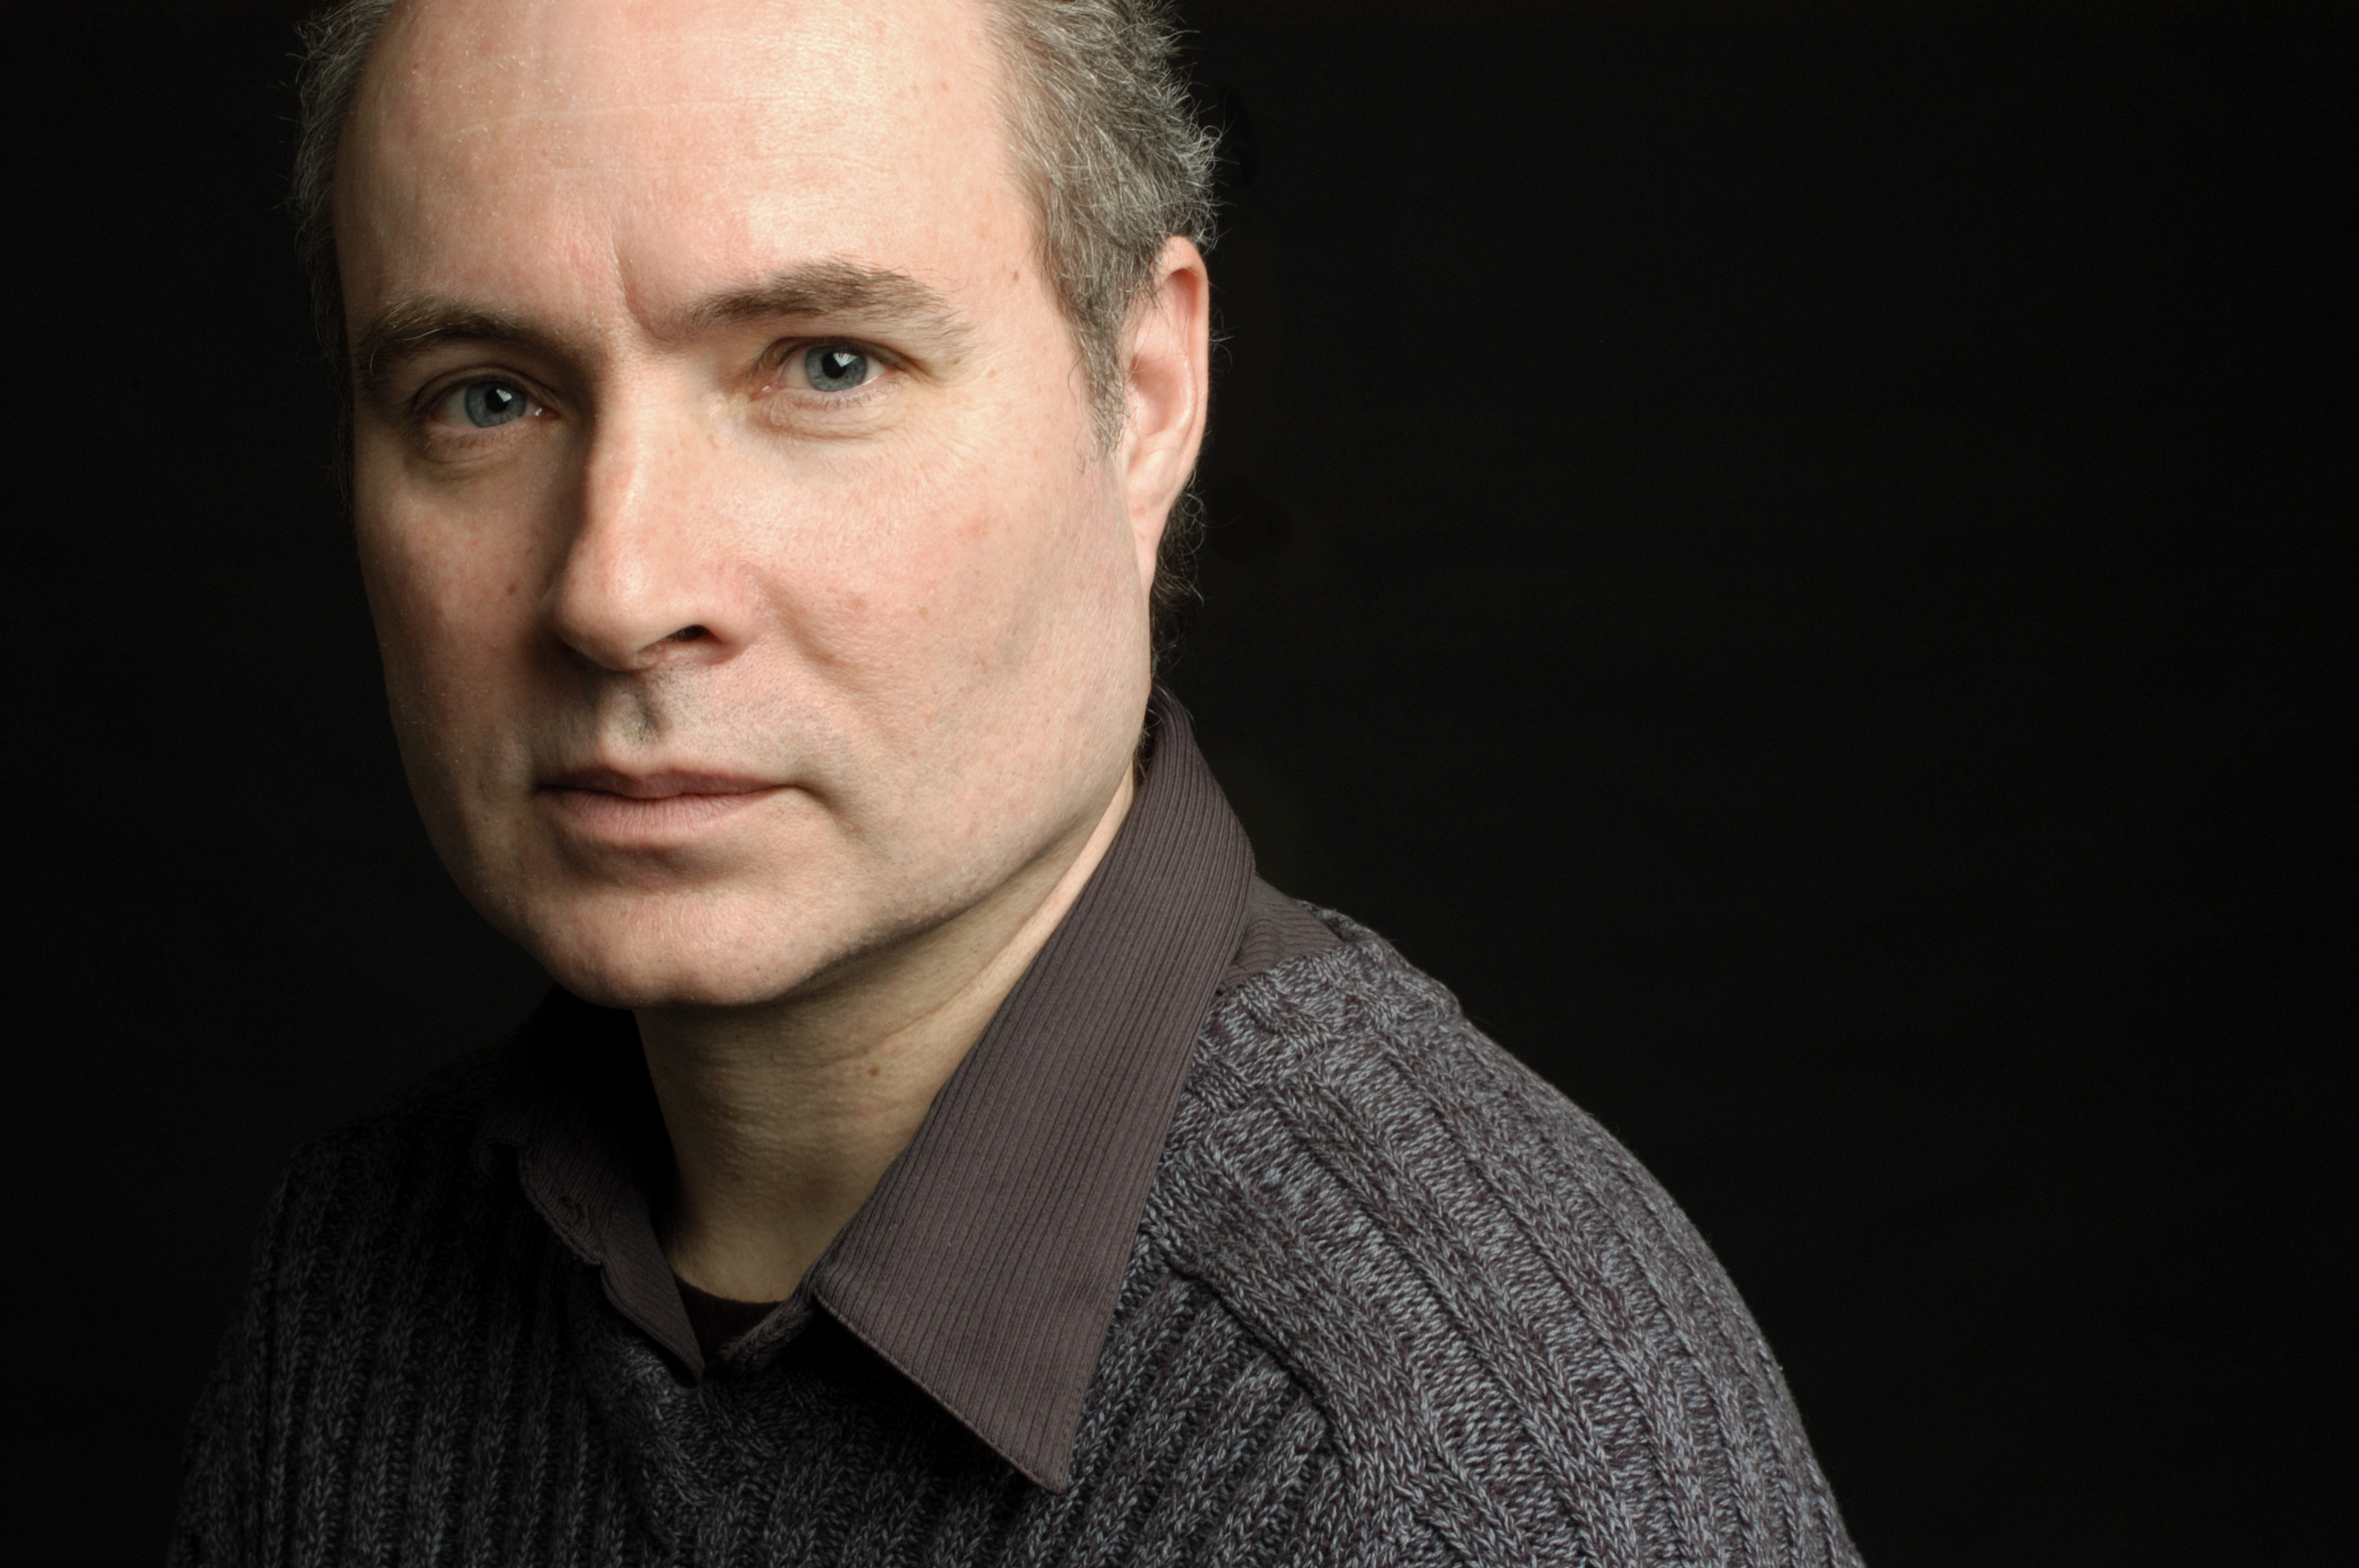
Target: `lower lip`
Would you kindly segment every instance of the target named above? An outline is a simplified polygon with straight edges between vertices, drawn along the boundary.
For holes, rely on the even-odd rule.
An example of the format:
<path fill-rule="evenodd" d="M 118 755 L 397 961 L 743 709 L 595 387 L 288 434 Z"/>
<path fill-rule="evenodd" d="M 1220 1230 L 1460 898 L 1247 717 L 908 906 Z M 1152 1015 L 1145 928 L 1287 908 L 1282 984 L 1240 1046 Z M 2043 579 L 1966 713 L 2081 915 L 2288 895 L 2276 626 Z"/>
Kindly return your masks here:
<path fill-rule="evenodd" d="M 674 839 L 741 814 L 783 792 L 779 787 L 721 794 L 687 793 L 656 797 L 634 797 L 599 791 L 561 787 L 542 790 L 542 797 L 567 826 L 603 840 L 625 842 Z"/>

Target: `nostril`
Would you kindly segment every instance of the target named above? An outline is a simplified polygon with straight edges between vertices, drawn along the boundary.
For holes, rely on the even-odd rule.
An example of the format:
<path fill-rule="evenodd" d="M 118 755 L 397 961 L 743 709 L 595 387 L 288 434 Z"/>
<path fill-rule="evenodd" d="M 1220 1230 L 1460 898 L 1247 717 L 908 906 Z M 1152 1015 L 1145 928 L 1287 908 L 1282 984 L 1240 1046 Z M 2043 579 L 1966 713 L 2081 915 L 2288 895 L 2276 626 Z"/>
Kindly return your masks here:
<path fill-rule="evenodd" d="M 682 643 L 693 643 L 703 639 L 711 635 L 708 630 L 701 625 L 689 625 L 669 635 L 669 641 Z"/>

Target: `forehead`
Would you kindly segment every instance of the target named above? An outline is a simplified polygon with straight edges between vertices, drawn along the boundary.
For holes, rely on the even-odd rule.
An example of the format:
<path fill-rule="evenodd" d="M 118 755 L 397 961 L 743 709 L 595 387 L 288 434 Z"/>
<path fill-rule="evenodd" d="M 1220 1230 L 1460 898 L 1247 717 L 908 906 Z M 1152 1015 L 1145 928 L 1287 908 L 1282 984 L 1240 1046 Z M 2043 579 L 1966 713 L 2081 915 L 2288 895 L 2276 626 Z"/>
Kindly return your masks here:
<path fill-rule="evenodd" d="M 633 308 L 815 256 L 837 256 L 923 271 L 999 237 L 1018 207 L 996 95 L 999 76 L 977 6 L 962 0 L 411 0 L 397 9 L 373 53 L 343 143 L 336 223 L 348 290 L 364 297 L 418 289 L 482 296 L 598 272 Z"/>

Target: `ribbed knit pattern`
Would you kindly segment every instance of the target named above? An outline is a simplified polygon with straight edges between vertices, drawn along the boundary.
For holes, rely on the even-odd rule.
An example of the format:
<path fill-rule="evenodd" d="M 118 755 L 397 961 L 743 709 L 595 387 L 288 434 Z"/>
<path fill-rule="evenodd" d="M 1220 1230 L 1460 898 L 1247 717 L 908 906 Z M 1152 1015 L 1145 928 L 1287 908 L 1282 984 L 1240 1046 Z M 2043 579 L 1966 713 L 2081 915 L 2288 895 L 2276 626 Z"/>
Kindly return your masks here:
<path fill-rule="evenodd" d="M 1068 1493 L 1034 1485 L 841 1329 L 821 1322 L 757 1375 L 687 1386 L 517 1194 L 513 1175 L 471 1158 L 481 1090 L 464 1073 L 411 1108 L 346 1130 L 299 1157 L 271 1206 L 250 1302 L 195 1422 L 174 1564 L 1849 1564 L 1857 1563 L 1772 1358 L 1727 1280 L 1665 1194 L 1597 1125 L 1475 1032 L 1446 993 L 1363 928 L 1327 915 L 1345 943 L 1250 979 L 1214 1003 L 1186 1082 L 1081 1423 Z"/>

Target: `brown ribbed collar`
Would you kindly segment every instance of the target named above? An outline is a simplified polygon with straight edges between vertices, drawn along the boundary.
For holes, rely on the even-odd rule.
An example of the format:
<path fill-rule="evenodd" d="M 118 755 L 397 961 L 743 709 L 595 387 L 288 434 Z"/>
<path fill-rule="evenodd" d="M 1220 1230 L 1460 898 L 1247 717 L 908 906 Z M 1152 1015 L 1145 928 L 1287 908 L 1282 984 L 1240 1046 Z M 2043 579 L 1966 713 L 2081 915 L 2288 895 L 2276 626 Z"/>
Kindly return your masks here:
<path fill-rule="evenodd" d="M 1195 746 L 1185 711 L 1158 689 L 1151 710 L 1156 738 L 1141 791 L 1092 880 L 936 1099 L 919 1130 L 787 1304 L 723 1353 L 732 1369 L 775 1353 L 818 1305 L 1021 1471 L 1052 1491 L 1068 1487 L 1075 1432 L 1201 1019 L 1218 989 L 1332 936 L 1254 879 L 1251 849 Z M 486 1116 L 478 1148 L 513 1147 L 522 1189 L 560 1239 L 602 1273 L 608 1300 L 696 1379 L 704 1362 L 651 1221 L 650 1197 L 668 1179 L 669 1155 L 632 1018 L 555 991 L 516 1040 L 506 1086 Z"/>

